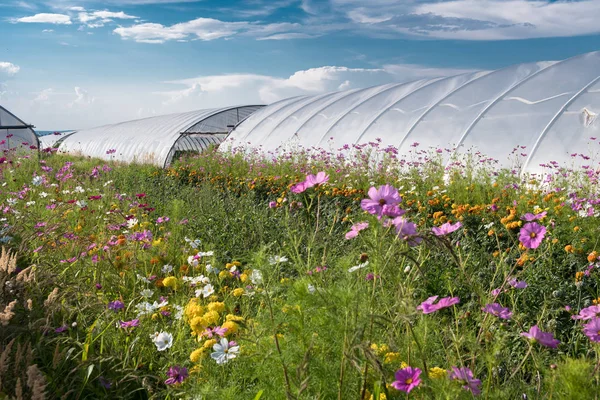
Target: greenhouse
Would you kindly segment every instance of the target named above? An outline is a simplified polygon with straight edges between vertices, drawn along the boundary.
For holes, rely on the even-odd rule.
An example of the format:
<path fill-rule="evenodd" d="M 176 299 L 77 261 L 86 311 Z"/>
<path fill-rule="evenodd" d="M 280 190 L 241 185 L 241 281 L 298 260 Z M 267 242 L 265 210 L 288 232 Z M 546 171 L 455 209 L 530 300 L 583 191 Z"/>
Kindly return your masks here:
<path fill-rule="evenodd" d="M 202 110 L 147 118 L 88 129 L 79 130 L 59 138 L 59 151 L 110 160 L 129 162 L 149 163 L 161 166 L 168 166 L 174 159 L 185 153 L 197 153 L 212 145 L 218 145 L 227 135 L 231 128 L 262 107 L 261 105 L 247 105 L 241 106 Z"/>
<path fill-rule="evenodd" d="M 395 146 L 401 156 L 407 156 L 413 148 L 426 149 L 431 146 L 450 149 L 443 152 L 448 160 L 454 152 L 474 149 L 496 159 L 504 166 L 510 166 L 509 155 L 516 146 L 526 146 L 520 149 L 522 171 L 535 172 L 540 170 L 540 163 L 554 161 L 567 164 L 588 162 L 582 157 L 572 157 L 573 152 L 589 154 L 591 138 L 600 137 L 600 124 L 596 117 L 600 110 L 600 52 L 592 52 L 561 61 L 538 62 L 511 66 L 500 70 L 472 72 L 456 76 L 435 78 L 311 96 L 303 96 L 282 100 L 258 111 L 236 127 L 221 147 L 225 151 L 238 147 L 249 147 L 275 154 L 295 148 L 320 148 L 336 150 L 348 145 L 369 143 L 380 139 L 382 146 Z"/>
<path fill-rule="evenodd" d="M 39 142 L 33 128 L 35 126 L 27 124 L 4 108 L 0 105 L 0 150 L 19 147 L 28 148 L 39 148 Z"/>

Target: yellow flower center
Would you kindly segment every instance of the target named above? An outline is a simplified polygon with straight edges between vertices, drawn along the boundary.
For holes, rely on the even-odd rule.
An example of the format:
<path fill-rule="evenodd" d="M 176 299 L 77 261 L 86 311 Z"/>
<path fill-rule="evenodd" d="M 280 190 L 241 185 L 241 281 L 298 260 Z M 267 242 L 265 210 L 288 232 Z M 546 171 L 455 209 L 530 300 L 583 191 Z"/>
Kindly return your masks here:
<path fill-rule="evenodd" d="M 384 199 L 380 199 L 379 201 L 379 205 L 382 206 L 386 204 L 386 200 Z"/>
<path fill-rule="evenodd" d="M 405 382 L 406 384 L 410 384 L 414 381 L 410 378 L 408 379 L 406 379 Z"/>
<path fill-rule="evenodd" d="M 530 238 L 535 238 L 537 236 L 535 232 L 531 232 L 530 234 Z"/>

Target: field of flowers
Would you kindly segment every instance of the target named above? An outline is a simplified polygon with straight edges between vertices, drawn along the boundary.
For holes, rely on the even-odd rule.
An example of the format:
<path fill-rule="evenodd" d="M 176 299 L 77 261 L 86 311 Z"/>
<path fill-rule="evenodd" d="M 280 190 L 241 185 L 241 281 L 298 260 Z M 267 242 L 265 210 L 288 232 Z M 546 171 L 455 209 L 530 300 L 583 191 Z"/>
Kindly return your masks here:
<path fill-rule="evenodd" d="M 291 152 L 272 159 L 241 151 L 229 156 L 213 150 L 164 170 L 150 166 L 126 165 L 46 153 L 40 155 L 6 152 L 0 159 L 0 383 L 0 399 L 176 399 L 455 399 L 479 397 L 489 399 L 597 399 L 600 392 L 600 222 L 599 168 L 593 163 L 577 171 L 548 162 L 545 176 L 521 176 L 514 170 L 496 170 L 495 161 L 475 153 L 442 163 L 443 149 L 419 150 L 418 143 L 408 159 L 400 159 L 393 149 L 373 144 L 355 147 L 352 159 L 328 152 Z M 514 149 L 515 164 L 525 149 Z"/>

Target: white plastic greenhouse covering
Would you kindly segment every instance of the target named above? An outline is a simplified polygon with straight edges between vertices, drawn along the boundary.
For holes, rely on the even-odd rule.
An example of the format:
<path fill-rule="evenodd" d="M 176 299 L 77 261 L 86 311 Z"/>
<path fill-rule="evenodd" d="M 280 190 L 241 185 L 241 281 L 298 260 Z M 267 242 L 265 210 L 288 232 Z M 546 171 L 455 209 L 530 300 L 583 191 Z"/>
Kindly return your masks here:
<path fill-rule="evenodd" d="M 168 166 L 174 157 L 185 152 L 200 152 L 212 144 L 219 144 L 227 135 L 231 126 L 234 126 L 257 110 L 265 106 L 259 105 L 240 106 L 196 111 L 152 117 L 89 129 L 80 130 L 61 139 L 59 151 L 104 159 L 131 162 L 150 163 L 161 166 Z"/>
<path fill-rule="evenodd" d="M 40 145 L 40 149 L 42 150 L 50 148 L 56 148 L 64 139 L 66 137 L 75 132 L 73 131 L 69 131 L 65 132 L 57 132 L 38 137 Z"/>
<path fill-rule="evenodd" d="M 346 144 L 362 144 L 381 139 L 381 145 L 397 147 L 399 155 L 407 156 L 413 143 L 418 142 L 420 150 L 430 146 L 458 150 L 475 149 L 498 160 L 502 166 L 510 166 L 509 155 L 516 146 L 526 146 L 522 171 L 539 172 L 541 163 L 553 161 L 570 165 L 584 159 L 572 159 L 571 153 L 589 153 L 590 137 L 600 137 L 600 123 L 596 117 L 600 110 L 600 52 L 592 52 L 558 62 L 540 62 L 517 65 L 494 71 L 486 71 L 324 94 L 316 96 L 301 96 L 280 101 L 258 111 L 236 127 L 220 148 L 228 151 L 234 148 L 254 148 L 266 153 L 278 154 L 291 148 L 324 148 L 328 150 L 340 149 Z M 597 143 L 594 152 L 600 149 Z"/>
<path fill-rule="evenodd" d="M 0 150 L 5 150 L 11 148 L 28 148 L 31 146 L 35 146 L 35 148 L 39 148 L 39 144 L 37 136 L 33 130 L 33 126 L 25 123 L 20 119 L 1 106 L 0 107 Z"/>

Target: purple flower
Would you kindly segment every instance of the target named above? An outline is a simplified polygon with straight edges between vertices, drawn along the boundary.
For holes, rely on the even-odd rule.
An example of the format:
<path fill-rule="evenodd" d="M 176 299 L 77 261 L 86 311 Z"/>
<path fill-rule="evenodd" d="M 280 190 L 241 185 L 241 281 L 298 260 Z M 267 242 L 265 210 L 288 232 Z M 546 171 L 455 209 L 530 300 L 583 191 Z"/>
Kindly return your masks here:
<path fill-rule="evenodd" d="M 66 325 L 64 325 L 55 329 L 55 333 L 62 333 L 68 330 L 68 326 Z"/>
<path fill-rule="evenodd" d="M 102 285 L 99 283 L 97 283 L 96 282 L 95 287 L 97 290 L 101 290 L 102 289 Z"/>
<path fill-rule="evenodd" d="M 304 181 L 294 185 L 291 187 L 291 191 L 298 194 L 303 192 L 307 189 L 306 182 Z"/>
<path fill-rule="evenodd" d="M 596 317 L 593 317 L 590 322 L 585 325 L 583 330 L 585 335 L 592 341 L 595 342 L 600 342 L 600 318 Z"/>
<path fill-rule="evenodd" d="M 547 211 L 545 211 L 537 214 L 527 213 L 521 217 L 521 221 L 522 220 L 529 222 L 535 221 L 541 219 L 547 215 Z"/>
<path fill-rule="evenodd" d="M 111 387 L 112 386 L 110 381 L 106 379 L 102 376 L 101 375 L 98 379 L 100 385 L 106 389 L 110 389 Z"/>
<path fill-rule="evenodd" d="M 387 204 L 382 207 L 382 215 L 394 218 L 404 215 L 407 212 L 396 205 L 389 205 Z"/>
<path fill-rule="evenodd" d="M 432 296 L 418 306 L 417 305 L 417 310 L 421 310 L 425 314 L 429 314 L 437 311 L 441 309 L 446 308 L 459 303 L 460 299 L 457 297 L 446 297 L 439 300 L 437 304 L 434 304 L 438 297 L 439 296 Z"/>
<path fill-rule="evenodd" d="M 371 187 L 368 192 L 369 198 L 361 200 L 361 208 L 371 214 L 381 216 L 383 213 L 383 206 L 388 205 L 396 205 L 401 202 L 401 198 L 397 190 L 389 184 L 378 187 L 380 188 Z"/>
<path fill-rule="evenodd" d="M 527 284 L 525 281 L 518 281 L 514 278 L 511 278 L 508 283 L 514 288 L 519 289 L 523 289 L 529 286 Z"/>
<path fill-rule="evenodd" d="M 410 367 L 406 367 L 395 372 L 395 381 L 390 384 L 397 390 L 402 391 L 408 393 L 415 388 L 421 383 L 420 377 L 421 369 L 417 368 Z"/>
<path fill-rule="evenodd" d="M 159 224 L 168 222 L 170 219 L 171 218 L 164 216 L 166 217 L 161 217 L 157 218 L 157 219 L 156 223 Z"/>
<path fill-rule="evenodd" d="M 306 188 L 308 188 L 326 183 L 329 181 L 329 177 L 325 172 L 321 171 L 314 175 L 311 174 L 307 175 L 305 182 L 306 184 Z"/>
<path fill-rule="evenodd" d="M 277 207 L 277 203 L 274 201 L 270 201 L 268 206 L 270 207 L 268 208 L 275 208 Z"/>
<path fill-rule="evenodd" d="M 119 324 L 121 328 L 125 329 L 137 327 L 139 326 L 139 319 L 132 319 L 134 320 L 126 321 L 119 321 Z"/>
<path fill-rule="evenodd" d="M 594 305 L 589 307 L 582 309 L 578 315 L 574 315 L 573 314 L 572 319 L 577 320 L 581 319 L 582 320 L 587 320 L 598 317 L 600 316 L 600 305 Z"/>
<path fill-rule="evenodd" d="M 409 246 L 416 246 L 422 241 L 421 237 L 416 236 L 417 232 L 417 224 L 413 223 L 402 217 L 397 217 L 391 222 L 396 228 L 396 230 L 398 237 L 408 242 Z"/>
<path fill-rule="evenodd" d="M 523 246 L 530 249 L 536 249 L 541 243 L 545 235 L 546 231 L 545 227 L 535 222 L 529 222 L 522 227 L 520 231 L 519 238 L 520 241 Z"/>
<path fill-rule="evenodd" d="M 365 229 L 369 226 L 368 222 L 361 222 L 357 223 L 352 226 L 350 231 L 346 233 L 345 237 L 348 241 L 349 240 L 357 236 L 360 231 Z"/>
<path fill-rule="evenodd" d="M 188 372 L 187 368 L 178 366 L 171 366 L 167 374 L 169 377 L 165 382 L 166 385 L 172 385 L 182 383 L 188 376 Z"/>
<path fill-rule="evenodd" d="M 432 229 L 433 233 L 437 236 L 444 236 L 449 234 L 457 230 L 462 226 L 462 222 L 456 222 L 454 225 L 448 222 L 439 227 L 433 227 Z"/>
<path fill-rule="evenodd" d="M 496 303 L 491 303 L 493 304 L 487 304 L 483 309 L 482 307 L 482 311 L 489 313 L 499 318 L 504 319 L 509 319 L 512 317 L 512 313 L 509 309 L 509 308 L 502 307 L 500 304 Z"/>
<path fill-rule="evenodd" d="M 453 366 L 450 372 L 450 379 L 457 380 L 464 384 L 463 388 L 472 392 L 473 395 L 478 395 L 482 392 L 479 388 L 482 382 L 478 379 L 474 379 L 472 371 L 466 367 L 462 367 L 460 368 Z"/>
<path fill-rule="evenodd" d="M 116 311 L 120 310 L 124 308 L 124 304 L 123 302 L 119 300 L 114 300 L 116 301 L 109 302 L 108 305 L 108 309 L 115 311 Z"/>
<path fill-rule="evenodd" d="M 520 335 L 529 339 L 533 342 L 537 342 L 544 346 L 552 348 L 556 348 L 560 341 L 554 338 L 552 333 L 543 332 L 539 329 L 537 325 L 532 326 L 528 332 L 522 332 Z"/>
<path fill-rule="evenodd" d="M 496 297 L 497 296 L 502 292 L 500 288 L 497 288 L 491 291 L 492 296 Z"/>

